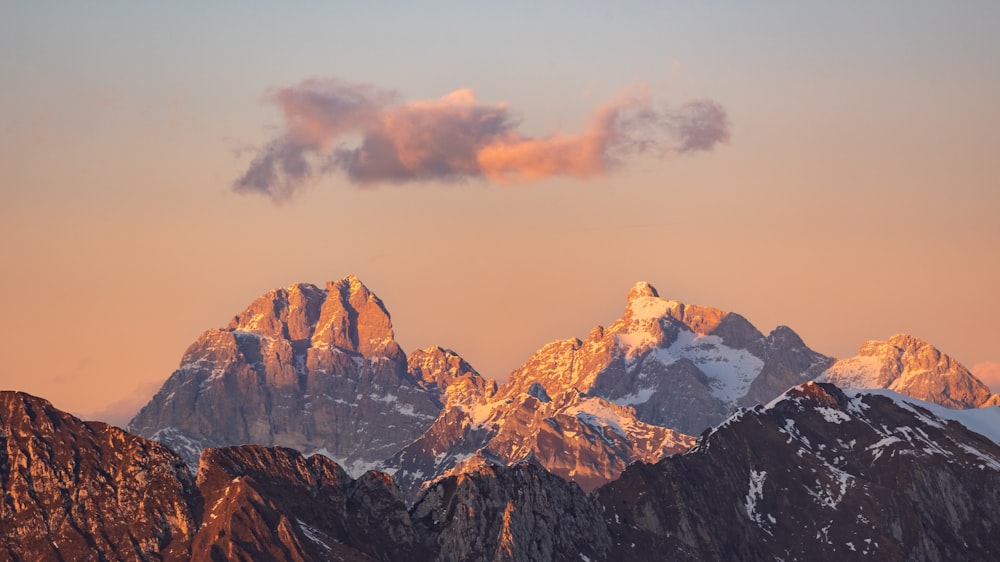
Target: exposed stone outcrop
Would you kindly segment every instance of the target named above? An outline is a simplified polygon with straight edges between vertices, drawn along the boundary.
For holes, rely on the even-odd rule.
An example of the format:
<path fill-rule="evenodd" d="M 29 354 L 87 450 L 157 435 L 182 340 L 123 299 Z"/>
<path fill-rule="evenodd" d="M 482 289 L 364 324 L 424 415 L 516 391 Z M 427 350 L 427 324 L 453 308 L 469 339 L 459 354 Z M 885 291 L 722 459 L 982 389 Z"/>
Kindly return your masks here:
<path fill-rule="evenodd" d="M 390 318 L 382 302 L 353 275 L 323 288 L 301 283 L 266 293 L 233 319 L 225 329 L 208 331 L 186 351 L 179 368 L 129 424 L 130 431 L 171 444 L 193 465 L 201 448 L 251 443 L 292 447 L 306 453 L 321 452 L 341 462 L 351 473 L 358 474 L 386 459 L 424 432 L 438 414 L 448 375 L 428 373 L 428 381 L 409 374 L 406 357 L 395 341 Z M 467 379 L 478 377 L 471 368 L 464 372 Z"/>
<path fill-rule="evenodd" d="M 181 458 L 162 445 L 99 422 L 84 422 L 57 409 L 45 400 L 24 393 L 0 391 L 0 484 L 3 500 L 0 504 L 0 560 L 187 560 L 190 555 L 190 541 L 198 527 L 200 507 L 193 480 Z"/>
<path fill-rule="evenodd" d="M 607 327 L 598 326 L 583 340 L 574 339 L 557 341 L 544 346 L 511 375 L 509 383 L 500 388 L 499 396 L 510 397 L 527 391 L 532 384 L 539 382 L 552 394 L 570 388 L 620 404 L 634 407 L 639 420 L 695 435 L 720 422 L 738 406 L 767 402 L 791 386 L 813 379 L 829 366 L 831 359 L 809 349 L 790 328 L 779 327 L 766 337 L 740 315 L 705 306 L 691 305 L 661 298 L 654 287 L 641 281 L 629 291 L 624 315 Z"/>
<path fill-rule="evenodd" d="M 550 396 L 544 387 L 536 383 L 527 392 L 507 398 L 450 404 L 425 434 L 385 463 L 409 497 L 415 497 L 422 483 L 438 475 L 458 474 L 490 465 L 510 465 L 529 460 L 589 491 L 617 477 L 626 466 L 637 461 L 655 462 L 667 455 L 685 451 L 694 444 L 694 438 L 665 428 L 644 423 L 636 419 L 634 410 L 570 389 Z"/>
<path fill-rule="evenodd" d="M 862 345 L 857 356 L 837 361 L 824 374 L 823 379 L 844 388 L 870 389 L 885 388 L 919 399 L 958 409 L 974 408 L 1000 404 L 1000 396 L 991 394 L 989 388 L 961 364 L 926 342 L 907 334 L 896 334 L 887 341 L 869 341 Z"/>

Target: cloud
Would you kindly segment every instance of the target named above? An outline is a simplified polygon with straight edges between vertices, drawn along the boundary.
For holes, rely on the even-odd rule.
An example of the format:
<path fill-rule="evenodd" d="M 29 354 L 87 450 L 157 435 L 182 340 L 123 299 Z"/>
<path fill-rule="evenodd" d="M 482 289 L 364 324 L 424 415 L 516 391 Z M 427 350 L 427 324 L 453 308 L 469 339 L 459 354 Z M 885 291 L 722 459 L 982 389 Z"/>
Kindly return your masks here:
<path fill-rule="evenodd" d="M 148 380 L 140 383 L 126 397 L 110 403 L 98 409 L 82 412 L 74 412 L 80 419 L 102 421 L 124 429 L 129 422 L 142 407 L 146 405 L 163 383 L 163 380 Z"/>
<path fill-rule="evenodd" d="M 710 150 L 729 139 L 728 120 L 723 106 L 711 100 L 695 100 L 671 109 L 656 106 L 644 89 L 635 89 L 596 109 L 581 134 L 556 133 L 545 137 L 529 137 L 518 132 L 518 119 L 505 104 L 482 104 L 471 90 L 460 89 L 435 100 L 403 102 L 397 93 L 365 84 L 356 84 L 337 79 L 312 79 L 272 93 L 269 99 L 283 110 L 284 130 L 256 152 L 247 170 L 232 185 L 237 192 L 265 194 L 278 203 L 289 199 L 318 175 L 341 172 L 357 185 L 427 181 L 456 181 L 481 178 L 502 183 L 526 182 L 555 176 L 588 177 L 610 173 L 638 154 L 649 154 L 661 157 Z"/>
<path fill-rule="evenodd" d="M 983 362 L 973 365 L 970 369 L 971 372 L 984 383 L 991 388 L 994 393 L 1000 393 L 1000 362 Z"/>

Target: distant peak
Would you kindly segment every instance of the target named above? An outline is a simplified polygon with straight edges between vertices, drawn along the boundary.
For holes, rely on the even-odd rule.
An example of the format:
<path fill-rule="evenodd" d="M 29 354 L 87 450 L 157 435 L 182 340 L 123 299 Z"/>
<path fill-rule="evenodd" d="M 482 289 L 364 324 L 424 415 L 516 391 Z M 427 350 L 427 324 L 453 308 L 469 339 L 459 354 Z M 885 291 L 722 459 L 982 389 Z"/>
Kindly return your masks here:
<path fill-rule="evenodd" d="M 639 281 L 631 288 L 628 294 L 628 301 L 631 302 L 640 297 L 659 297 L 657 290 L 650 284 L 644 281 Z"/>
<path fill-rule="evenodd" d="M 889 338 L 888 343 L 897 347 L 906 349 L 911 348 L 917 348 L 931 345 L 926 342 L 909 334 L 902 333 L 893 335 Z"/>
<path fill-rule="evenodd" d="M 357 276 L 351 274 L 335 282 L 328 283 L 329 286 L 336 287 L 342 294 L 346 288 L 348 294 L 353 294 L 362 290 L 370 292 Z"/>

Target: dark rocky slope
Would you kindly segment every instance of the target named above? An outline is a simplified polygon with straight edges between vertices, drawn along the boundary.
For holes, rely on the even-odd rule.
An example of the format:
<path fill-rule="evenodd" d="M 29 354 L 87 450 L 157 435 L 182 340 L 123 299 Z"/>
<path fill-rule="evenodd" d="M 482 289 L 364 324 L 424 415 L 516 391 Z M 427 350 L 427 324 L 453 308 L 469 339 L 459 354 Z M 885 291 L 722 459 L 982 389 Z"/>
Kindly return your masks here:
<path fill-rule="evenodd" d="M 705 435 L 696 449 L 653 465 L 638 464 L 626 470 L 621 478 L 596 492 L 615 540 L 615 560 L 673 559 L 678 560 L 991 560 L 1000 549 L 1000 446 L 957 423 L 938 418 L 925 409 L 881 395 L 847 396 L 833 385 L 810 383 L 793 389 L 769 406 L 745 411 Z"/>

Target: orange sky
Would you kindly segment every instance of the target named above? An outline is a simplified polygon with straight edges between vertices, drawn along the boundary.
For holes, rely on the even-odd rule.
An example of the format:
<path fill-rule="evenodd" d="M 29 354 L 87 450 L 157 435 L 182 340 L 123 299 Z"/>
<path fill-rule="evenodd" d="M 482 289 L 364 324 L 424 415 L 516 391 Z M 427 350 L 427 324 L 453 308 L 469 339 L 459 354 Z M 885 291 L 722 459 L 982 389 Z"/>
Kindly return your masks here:
<path fill-rule="evenodd" d="M 185 348 L 205 329 L 222 326 L 261 292 L 298 281 L 320 284 L 355 273 L 387 303 L 403 348 L 441 345 L 455 349 L 486 375 L 502 379 L 542 344 L 557 338 L 584 337 L 593 325 L 611 323 L 623 310 L 627 290 L 639 279 L 653 283 L 664 297 L 740 312 L 763 331 L 787 323 L 816 350 L 840 357 L 852 355 L 863 341 L 912 332 L 997 382 L 1000 303 L 995 280 L 1000 272 L 1000 167 L 994 154 L 999 142 L 1000 42 L 987 24 L 998 11 L 990 3 L 962 10 L 920 5 L 902 22 L 887 7 L 823 11 L 787 6 L 781 22 L 753 14 L 718 15 L 693 7 L 632 7 L 610 15 L 595 3 L 570 24 L 553 8 L 542 8 L 513 44 L 504 25 L 524 20 L 517 7 L 481 14 L 452 9 L 387 18 L 375 9 L 279 17 L 260 8 L 235 17 L 209 9 L 193 22 L 183 5 L 152 14 L 120 6 L 115 13 L 68 13 L 51 22 L 42 8 L 18 7 L 0 25 L 0 75 L 6 91 L 0 98 L 0 302 L 7 321 L 0 328 L 4 367 L 0 386 L 42 395 L 61 408 L 118 422 L 136 409 L 175 368 Z M 694 99 L 712 99 L 726 109 L 730 142 L 693 154 L 632 155 L 615 168 L 587 179 L 562 175 L 514 185 L 497 185 L 485 179 L 354 185 L 342 171 L 317 175 L 284 204 L 230 189 L 260 148 L 281 133 L 285 122 L 272 93 L 321 75 L 395 90 L 402 103 L 433 100 L 468 87 L 486 107 L 509 107 L 522 139 L 568 138 L 585 132 L 595 109 L 640 83 L 660 107 L 677 108 Z"/>

